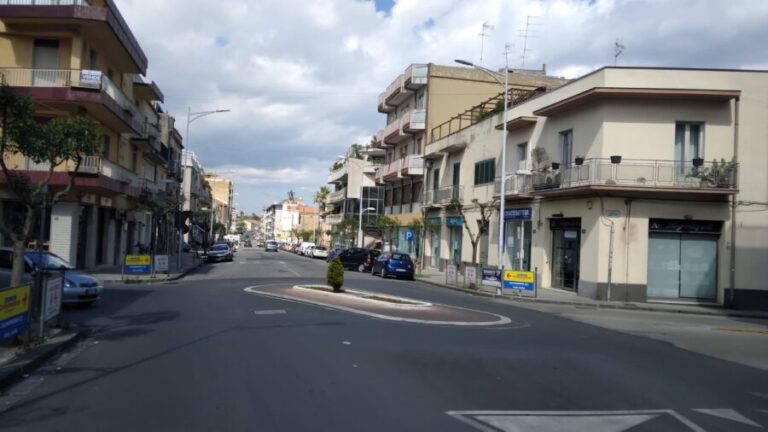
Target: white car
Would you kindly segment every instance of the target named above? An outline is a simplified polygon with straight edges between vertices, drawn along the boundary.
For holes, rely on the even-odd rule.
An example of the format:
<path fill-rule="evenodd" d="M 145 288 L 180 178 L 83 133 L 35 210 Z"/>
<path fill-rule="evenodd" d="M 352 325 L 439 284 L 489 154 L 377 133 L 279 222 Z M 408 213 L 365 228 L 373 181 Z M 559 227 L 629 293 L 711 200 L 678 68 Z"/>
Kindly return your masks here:
<path fill-rule="evenodd" d="M 312 258 L 321 258 L 325 259 L 328 255 L 328 251 L 325 247 L 321 246 L 315 246 L 313 249 L 312 254 Z"/>
<path fill-rule="evenodd" d="M 310 256 L 308 252 L 310 247 L 315 246 L 315 244 L 311 242 L 302 242 L 298 250 L 299 255 Z"/>

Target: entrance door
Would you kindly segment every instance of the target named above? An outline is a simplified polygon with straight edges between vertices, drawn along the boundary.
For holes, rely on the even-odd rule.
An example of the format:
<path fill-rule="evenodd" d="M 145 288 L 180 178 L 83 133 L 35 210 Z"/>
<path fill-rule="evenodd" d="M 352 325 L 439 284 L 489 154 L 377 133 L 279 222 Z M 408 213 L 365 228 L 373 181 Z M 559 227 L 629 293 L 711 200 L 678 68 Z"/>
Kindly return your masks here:
<path fill-rule="evenodd" d="M 440 241 L 441 243 L 440 234 L 440 227 L 435 227 L 434 231 L 431 235 L 431 243 L 432 255 L 431 266 L 434 268 L 439 269 L 440 265 Z"/>
<path fill-rule="evenodd" d="M 33 60 L 33 75 L 32 86 L 39 87 L 50 87 L 57 85 L 57 78 L 58 60 L 59 44 L 59 40 L 37 39 L 34 41 Z"/>
<path fill-rule="evenodd" d="M 530 267 L 530 256 L 532 232 L 532 223 L 528 220 L 510 220 L 505 223 L 506 242 L 505 245 L 506 251 L 505 264 L 508 268 L 523 271 L 529 271 Z"/>
<path fill-rule="evenodd" d="M 452 173 L 452 200 L 458 200 L 459 198 L 460 171 L 460 163 L 454 163 Z"/>
<path fill-rule="evenodd" d="M 553 238 L 552 257 L 552 286 L 562 288 L 573 290 L 578 290 L 580 254 L 580 228 L 574 226 L 572 227 L 552 228 Z"/>
<path fill-rule="evenodd" d="M 669 299 L 681 298 L 714 300 L 716 296 L 717 264 L 717 236 L 704 234 L 684 234 L 651 232 L 649 236 L 647 294 L 648 298 Z"/>
<path fill-rule="evenodd" d="M 457 227 L 451 227 L 451 259 L 453 263 L 458 266 L 461 262 L 462 233 L 462 227 L 461 226 Z"/>

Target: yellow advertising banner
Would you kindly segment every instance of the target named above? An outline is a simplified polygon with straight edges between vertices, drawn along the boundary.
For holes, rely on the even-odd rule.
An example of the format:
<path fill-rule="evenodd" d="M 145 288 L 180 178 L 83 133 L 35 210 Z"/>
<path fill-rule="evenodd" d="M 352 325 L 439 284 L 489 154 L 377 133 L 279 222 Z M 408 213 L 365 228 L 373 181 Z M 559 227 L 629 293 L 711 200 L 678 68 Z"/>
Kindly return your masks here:
<path fill-rule="evenodd" d="M 150 255 L 126 255 L 125 260 L 125 265 L 139 265 L 141 266 L 150 265 L 151 261 Z"/>
<path fill-rule="evenodd" d="M 0 321 L 2 321 L 27 312 L 29 308 L 31 289 L 31 285 L 25 285 L 0 292 Z"/>
<path fill-rule="evenodd" d="M 522 271 L 508 270 L 504 270 L 504 281 L 514 282 L 529 283 L 534 283 L 534 272 Z"/>

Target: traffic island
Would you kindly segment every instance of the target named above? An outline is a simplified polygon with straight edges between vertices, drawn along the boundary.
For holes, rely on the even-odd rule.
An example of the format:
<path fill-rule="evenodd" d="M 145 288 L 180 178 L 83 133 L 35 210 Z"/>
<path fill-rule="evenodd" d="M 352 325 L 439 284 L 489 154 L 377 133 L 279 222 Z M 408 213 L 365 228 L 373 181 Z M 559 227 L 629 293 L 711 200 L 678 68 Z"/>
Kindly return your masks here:
<path fill-rule="evenodd" d="M 315 305 L 358 314 L 381 319 L 422 324 L 466 326 L 520 325 L 507 317 L 483 311 L 425 302 L 419 300 L 348 288 L 342 292 L 334 292 L 332 287 L 321 285 L 298 285 L 294 286 L 278 284 L 247 287 L 245 291 L 254 294 Z"/>

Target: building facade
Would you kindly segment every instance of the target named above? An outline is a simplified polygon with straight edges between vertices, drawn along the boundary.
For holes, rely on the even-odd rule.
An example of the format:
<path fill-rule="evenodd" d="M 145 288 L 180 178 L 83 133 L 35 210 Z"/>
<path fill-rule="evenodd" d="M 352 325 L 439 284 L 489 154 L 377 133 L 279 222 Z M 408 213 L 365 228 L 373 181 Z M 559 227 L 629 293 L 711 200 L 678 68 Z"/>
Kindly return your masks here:
<path fill-rule="evenodd" d="M 143 81 L 149 61 L 112 0 L 93 0 L 86 2 L 60 5 L 49 2 L 16 2 L 0 5 L 0 74 L 5 82 L 19 93 L 31 97 L 36 103 L 36 114 L 40 119 L 81 115 L 99 123 L 103 137 L 101 154 L 85 155 L 71 191 L 65 198 L 48 209 L 49 218 L 43 221 L 45 246 L 73 264 L 85 268 L 121 264 L 123 255 L 151 249 L 169 249 L 174 245 L 170 231 L 174 228 L 166 205 L 146 205 L 150 203 L 170 204 L 169 200 L 178 190 L 179 179 L 177 172 L 181 140 L 174 146 L 161 135 L 163 116 L 161 105 L 164 96 L 156 84 Z M 15 169 L 24 171 L 34 180 L 43 176 L 48 167 L 16 155 L 5 154 L 5 161 Z M 50 184 L 54 190 L 65 186 L 74 164 L 66 164 L 57 168 Z M 0 189 L 3 211 L 13 211 L 14 201 L 8 191 Z"/>
<path fill-rule="evenodd" d="M 768 308 L 768 290 L 764 282 L 768 276 L 768 129 L 768 71 L 749 71 L 606 67 L 553 90 L 513 101 L 506 126 L 501 124 L 501 114 L 491 115 L 428 144 L 425 156 L 432 161 L 427 188 L 427 265 L 441 269 L 451 261 L 461 266 L 480 261 L 491 266 L 498 265 L 499 211 L 494 212 L 477 257 L 472 257 L 470 237 L 478 233 L 478 203 L 491 203 L 499 199 L 502 127 L 507 127 L 503 265 L 508 268 L 536 271 L 540 286 L 563 288 L 591 298 L 627 301 L 671 301 L 726 304 L 741 308 Z"/>

